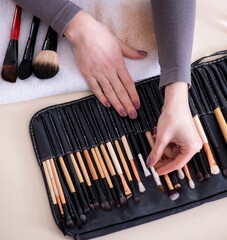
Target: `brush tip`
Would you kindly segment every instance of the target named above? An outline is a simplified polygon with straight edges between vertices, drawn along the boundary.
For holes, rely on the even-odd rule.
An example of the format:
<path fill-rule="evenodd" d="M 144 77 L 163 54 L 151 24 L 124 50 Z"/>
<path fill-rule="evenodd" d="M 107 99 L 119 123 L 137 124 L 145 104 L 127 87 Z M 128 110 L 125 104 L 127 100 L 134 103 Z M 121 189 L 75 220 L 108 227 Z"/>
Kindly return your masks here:
<path fill-rule="evenodd" d="M 18 68 L 18 77 L 22 80 L 24 80 L 30 77 L 32 73 L 32 62 L 31 60 L 23 59 Z"/>
<path fill-rule="evenodd" d="M 72 219 L 70 218 L 69 218 L 65 220 L 65 223 L 67 227 L 71 229 L 74 228 L 75 225 Z"/>
<path fill-rule="evenodd" d="M 206 180 L 210 179 L 210 176 L 208 172 L 206 175 L 205 173 L 205 178 Z"/>
<path fill-rule="evenodd" d="M 101 203 L 101 206 L 104 211 L 110 211 L 112 209 L 109 203 L 109 202 L 106 201 L 106 202 Z"/>
<path fill-rule="evenodd" d="M 227 169 L 224 169 L 223 171 L 223 175 L 226 176 L 227 176 Z"/>
<path fill-rule="evenodd" d="M 94 207 L 96 210 L 100 208 L 100 205 L 98 201 L 94 201 L 94 203 L 93 201 Z"/>
<path fill-rule="evenodd" d="M 115 200 L 111 199 L 113 200 L 109 200 L 111 201 L 109 202 L 111 207 L 112 207 L 112 208 L 116 206 L 116 204 Z"/>
<path fill-rule="evenodd" d="M 119 200 L 120 200 L 120 204 L 122 205 L 126 204 L 127 200 L 124 196 L 121 196 Z"/>
<path fill-rule="evenodd" d="M 185 176 L 183 171 L 181 170 L 183 169 L 179 169 L 178 172 L 177 170 L 178 174 L 179 179 L 182 179 L 180 180 L 184 179 Z"/>
<path fill-rule="evenodd" d="M 164 187 L 165 186 L 161 185 L 156 186 L 158 187 L 158 191 L 160 192 L 164 192 Z"/>
<path fill-rule="evenodd" d="M 83 214 L 81 214 L 80 217 L 81 222 L 84 224 L 87 222 L 87 219 L 85 215 Z"/>
<path fill-rule="evenodd" d="M 92 211 L 95 209 L 94 204 L 90 203 L 89 202 L 89 206 Z"/>
<path fill-rule="evenodd" d="M 217 165 L 213 165 L 213 167 L 212 165 L 210 169 L 212 174 L 215 175 L 219 174 L 220 170 L 218 166 Z"/>
<path fill-rule="evenodd" d="M 17 66 L 15 65 L 3 65 L 1 75 L 2 73 L 2 78 L 6 81 L 11 83 L 15 83 L 17 78 Z"/>
<path fill-rule="evenodd" d="M 85 208 L 84 211 L 85 214 L 89 214 L 91 212 L 90 208 Z"/>
<path fill-rule="evenodd" d="M 201 172 L 197 172 L 196 176 L 198 181 L 200 181 L 200 182 L 204 180 L 204 177 L 202 173 Z"/>
<path fill-rule="evenodd" d="M 58 57 L 56 52 L 55 51 L 47 50 L 42 50 L 36 57 L 33 63 L 33 72 L 36 76 L 37 78 L 42 79 L 48 79 L 53 77 L 58 73 L 59 69 Z"/>
<path fill-rule="evenodd" d="M 138 187 L 140 192 L 145 192 L 146 190 L 142 182 L 138 182 Z"/>
<path fill-rule="evenodd" d="M 181 188 L 181 184 L 179 183 L 178 183 L 174 185 L 174 187 L 177 191 L 178 190 Z"/>
<path fill-rule="evenodd" d="M 134 202 L 136 203 L 140 203 L 140 200 L 139 196 L 135 195 L 137 196 L 134 196 Z"/>
<path fill-rule="evenodd" d="M 177 191 L 173 189 L 174 190 L 170 190 L 169 195 L 170 199 L 173 201 L 177 200 L 178 199 L 180 195 Z"/>
<path fill-rule="evenodd" d="M 196 188 L 195 187 L 195 184 L 193 180 L 189 180 L 188 183 L 189 183 L 189 187 L 192 189 Z"/>

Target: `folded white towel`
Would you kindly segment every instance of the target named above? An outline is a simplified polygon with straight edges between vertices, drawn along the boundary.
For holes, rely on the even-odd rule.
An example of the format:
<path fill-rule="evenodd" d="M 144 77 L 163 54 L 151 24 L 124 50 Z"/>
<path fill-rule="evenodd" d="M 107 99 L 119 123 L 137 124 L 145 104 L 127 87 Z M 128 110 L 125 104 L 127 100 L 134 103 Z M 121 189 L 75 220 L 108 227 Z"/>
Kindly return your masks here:
<path fill-rule="evenodd" d="M 94 17 L 108 26 L 121 40 L 138 49 L 149 51 L 148 57 L 143 60 L 135 60 L 125 59 L 129 72 L 133 79 L 135 81 L 150 77 L 159 74 L 160 70 L 157 59 L 157 52 L 155 38 L 153 28 L 150 4 L 150 0 L 112 0 L 108 1 L 100 0 L 88 0 L 80 1 L 72 0 L 84 9 L 91 13 Z M 18 78 L 16 83 L 11 83 L 5 82 L 0 76 L 0 104 L 24 101 L 47 96 L 89 90 L 88 85 L 81 75 L 74 59 L 70 45 L 65 38 L 59 37 L 58 53 L 60 64 L 60 71 L 54 78 L 46 80 L 39 80 L 33 75 L 28 79 L 23 81 Z M 0 64 L 2 65 L 7 47 L 8 45 L 15 5 L 11 0 L 1 0 L 0 14 L 1 18 L 0 51 Z M 22 16 L 21 28 L 19 42 L 19 64 L 22 59 L 29 32 L 32 19 L 32 15 L 28 11 L 24 10 Z M 42 22 L 38 33 L 35 51 L 35 55 L 41 50 L 48 26 Z"/>

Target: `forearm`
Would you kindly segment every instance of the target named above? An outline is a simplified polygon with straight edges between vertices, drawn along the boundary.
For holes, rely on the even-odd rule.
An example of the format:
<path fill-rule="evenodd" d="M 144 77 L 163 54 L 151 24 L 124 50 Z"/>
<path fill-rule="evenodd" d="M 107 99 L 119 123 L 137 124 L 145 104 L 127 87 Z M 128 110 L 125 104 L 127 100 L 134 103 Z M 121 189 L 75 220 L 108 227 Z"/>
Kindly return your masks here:
<path fill-rule="evenodd" d="M 160 68 L 161 66 L 160 87 L 162 87 L 173 82 L 185 82 L 190 85 L 191 81 L 190 73 L 191 55 L 192 49 L 194 28 L 195 16 L 195 0 L 151 0 L 152 5 L 153 17 L 155 31 L 157 42 L 159 58 Z"/>
<path fill-rule="evenodd" d="M 65 29 L 70 21 L 77 12 L 80 11 L 80 7 L 70 1 L 66 0 L 13 0 L 14 2 L 30 12 L 34 15 L 38 17 L 49 25 L 57 32 L 61 35 L 63 35 Z"/>

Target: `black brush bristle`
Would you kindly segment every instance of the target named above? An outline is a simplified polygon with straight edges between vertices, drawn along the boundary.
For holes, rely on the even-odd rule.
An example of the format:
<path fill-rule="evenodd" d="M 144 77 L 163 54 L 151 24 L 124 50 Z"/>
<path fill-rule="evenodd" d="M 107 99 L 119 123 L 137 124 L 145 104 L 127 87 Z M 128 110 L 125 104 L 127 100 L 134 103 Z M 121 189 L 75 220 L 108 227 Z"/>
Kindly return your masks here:
<path fill-rule="evenodd" d="M 104 211 L 108 211 L 112 210 L 111 206 L 110 206 L 109 202 L 106 201 L 106 202 L 101 203 L 101 206 Z"/>
<path fill-rule="evenodd" d="M 204 177 L 202 173 L 201 172 L 197 172 L 196 174 L 197 180 L 201 182 L 202 181 L 204 180 Z"/>
<path fill-rule="evenodd" d="M 17 77 L 18 59 L 18 41 L 16 40 L 10 40 L 8 46 L 5 57 L 3 62 L 2 73 L 2 77 L 5 81 L 13 83 L 16 82 Z"/>
<path fill-rule="evenodd" d="M 227 169 L 225 169 L 222 171 L 224 176 L 227 176 Z"/>
<path fill-rule="evenodd" d="M 52 78 L 57 74 L 59 70 L 59 66 L 57 54 L 55 51 L 46 50 L 42 50 L 36 57 L 33 63 L 32 68 L 33 72 L 37 78 L 42 79 L 47 79 Z"/>
<path fill-rule="evenodd" d="M 18 77 L 22 80 L 24 80 L 30 77 L 32 73 L 32 62 L 31 60 L 23 59 L 18 68 Z"/>
<path fill-rule="evenodd" d="M 2 70 L 2 78 L 6 81 L 11 83 L 15 83 L 17 78 L 17 66 L 11 65 L 3 65 Z"/>
<path fill-rule="evenodd" d="M 123 196 L 121 196 L 119 200 L 120 200 L 120 203 L 122 206 L 126 204 L 127 203 L 127 199 Z"/>

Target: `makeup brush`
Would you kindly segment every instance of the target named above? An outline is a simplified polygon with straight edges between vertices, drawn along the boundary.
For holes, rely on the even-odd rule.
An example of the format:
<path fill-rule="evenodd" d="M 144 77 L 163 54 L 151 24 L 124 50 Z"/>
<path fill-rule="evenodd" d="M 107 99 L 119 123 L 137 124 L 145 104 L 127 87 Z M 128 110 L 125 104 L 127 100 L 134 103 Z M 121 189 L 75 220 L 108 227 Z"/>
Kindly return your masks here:
<path fill-rule="evenodd" d="M 204 75 L 197 71 L 197 73 L 199 77 L 200 81 L 198 83 L 198 79 L 196 79 L 198 86 L 199 84 L 201 85 L 197 87 L 199 87 L 203 86 L 206 91 L 206 92 L 203 93 L 208 95 L 207 96 L 209 99 L 211 106 L 220 128 L 222 133 L 224 137 L 226 142 L 227 142 L 227 127 L 226 122 L 220 108 L 219 103 L 218 103 L 216 98 L 215 98 L 213 90 L 212 91 L 211 87 L 208 82 L 207 79 L 204 79 Z M 199 83 L 201 80 L 201 84 Z"/>
<path fill-rule="evenodd" d="M 59 69 L 59 65 L 57 51 L 58 38 L 58 34 L 50 27 L 49 27 L 46 35 L 42 49 L 35 58 L 33 62 L 33 73 L 40 79 L 48 79 L 53 77 L 58 73 Z"/>
<path fill-rule="evenodd" d="M 201 182 L 202 181 L 204 180 L 204 176 L 200 169 L 196 159 L 195 160 L 195 155 L 192 159 L 193 165 L 196 172 L 196 176 L 197 180 Z"/>
<path fill-rule="evenodd" d="M 179 192 L 177 192 L 174 188 L 170 179 L 168 175 L 166 175 L 168 174 L 164 175 L 164 178 L 166 182 L 169 192 L 169 194 L 170 200 L 174 201 L 178 199 L 180 195 Z"/>
<path fill-rule="evenodd" d="M 17 5 L 14 13 L 13 24 L 12 23 L 11 35 L 10 39 L 6 53 L 3 63 L 2 71 L 1 73 L 2 77 L 5 81 L 13 83 L 16 82 L 17 77 L 18 59 L 18 41 L 20 30 L 21 16 L 22 12 L 22 8 Z"/>
<path fill-rule="evenodd" d="M 169 176 L 174 187 L 174 189 L 179 190 L 181 187 L 181 185 L 178 181 L 175 170 L 174 172 L 169 173 Z"/>
<path fill-rule="evenodd" d="M 195 187 L 195 185 L 194 181 L 193 181 L 188 167 L 187 164 L 183 167 L 183 169 L 188 180 L 189 187 L 192 189 L 196 188 Z"/>
<path fill-rule="evenodd" d="M 76 157 L 80 166 L 80 170 L 78 165 L 77 167 L 77 162 L 72 153 L 71 152 L 70 157 L 74 166 L 76 173 L 81 180 L 80 182 L 82 185 L 83 191 L 85 187 L 85 182 L 83 185 L 83 177 L 84 177 L 85 180 L 87 185 L 86 188 L 88 188 L 89 195 L 90 197 L 88 201 L 89 203 L 90 208 L 93 209 L 93 208 L 98 209 L 99 207 L 99 203 L 95 195 L 91 181 L 86 168 L 84 164 L 84 161 L 80 152 L 81 146 L 79 141 L 74 132 L 74 129 L 72 125 L 71 120 L 67 114 L 63 109 L 60 108 L 57 110 L 59 115 L 60 120 L 62 123 L 63 128 L 68 140 L 69 144 L 73 150 Z M 82 172 L 83 174 L 83 176 L 82 177 Z"/>
<path fill-rule="evenodd" d="M 34 16 L 32 21 L 29 35 L 27 43 L 25 49 L 24 53 L 23 58 L 18 68 L 18 77 L 22 80 L 26 79 L 30 77 L 32 73 L 32 65 L 33 57 L 35 46 L 37 33 L 39 28 L 40 20 L 40 19 Z"/>

